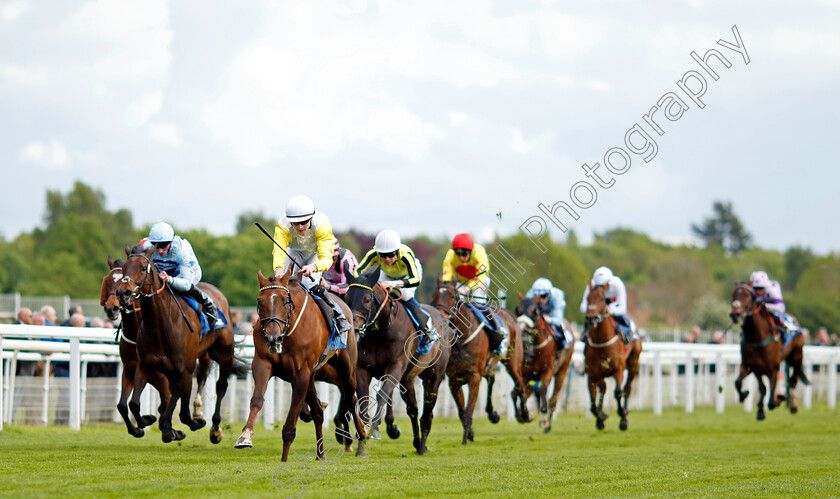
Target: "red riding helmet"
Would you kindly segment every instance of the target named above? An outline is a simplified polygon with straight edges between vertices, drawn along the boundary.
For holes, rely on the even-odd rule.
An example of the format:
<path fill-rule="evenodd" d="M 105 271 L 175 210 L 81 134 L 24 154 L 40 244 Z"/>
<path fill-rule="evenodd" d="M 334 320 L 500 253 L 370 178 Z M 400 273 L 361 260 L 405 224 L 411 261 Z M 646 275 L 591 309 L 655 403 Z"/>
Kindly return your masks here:
<path fill-rule="evenodd" d="M 474 243 L 473 239 L 471 235 L 466 233 L 462 233 L 455 236 L 452 243 L 452 249 L 461 249 L 474 250 Z"/>

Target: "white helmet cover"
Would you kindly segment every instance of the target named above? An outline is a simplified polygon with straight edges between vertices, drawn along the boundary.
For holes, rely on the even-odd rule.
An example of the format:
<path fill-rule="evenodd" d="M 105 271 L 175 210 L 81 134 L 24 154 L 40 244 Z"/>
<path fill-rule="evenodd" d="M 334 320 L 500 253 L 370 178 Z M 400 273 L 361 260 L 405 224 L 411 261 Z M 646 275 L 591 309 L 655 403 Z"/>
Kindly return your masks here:
<path fill-rule="evenodd" d="M 288 201 L 285 212 L 287 219 L 291 222 L 303 222 L 313 217 L 315 213 L 314 203 L 310 198 L 304 195 L 295 195 Z"/>
<path fill-rule="evenodd" d="M 400 237 L 395 230 L 383 230 L 376 236 L 374 248 L 378 253 L 390 253 L 399 250 L 401 243 Z"/>
<path fill-rule="evenodd" d="M 533 290 L 536 295 L 543 295 L 550 294 L 553 287 L 553 285 L 549 279 L 542 277 L 544 278 L 538 278 L 534 283 L 531 289 Z"/>
<path fill-rule="evenodd" d="M 613 274 L 611 270 L 607 267 L 599 267 L 595 272 L 592 280 L 594 285 L 597 286 L 606 285 L 613 278 Z"/>
<path fill-rule="evenodd" d="M 160 222 L 153 225 L 150 230 L 148 239 L 150 243 L 167 242 L 174 240 L 174 229 L 168 223 Z"/>
<path fill-rule="evenodd" d="M 756 271 L 751 274 L 750 281 L 752 286 L 756 288 L 768 288 L 770 285 L 770 280 L 766 272 L 762 271 Z"/>

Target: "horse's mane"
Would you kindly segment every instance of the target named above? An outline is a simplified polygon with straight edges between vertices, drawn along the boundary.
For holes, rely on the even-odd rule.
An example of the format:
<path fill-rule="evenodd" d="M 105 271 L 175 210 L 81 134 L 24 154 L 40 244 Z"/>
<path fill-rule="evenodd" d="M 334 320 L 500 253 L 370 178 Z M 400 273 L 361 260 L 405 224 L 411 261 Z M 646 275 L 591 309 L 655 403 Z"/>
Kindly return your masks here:
<path fill-rule="evenodd" d="M 142 245 L 136 245 L 131 248 L 129 256 L 140 255 L 144 255 L 147 251 L 143 249 Z"/>
<path fill-rule="evenodd" d="M 114 261 L 114 266 L 117 267 L 122 267 L 124 264 L 125 263 L 123 259 L 118 259 Z"/>

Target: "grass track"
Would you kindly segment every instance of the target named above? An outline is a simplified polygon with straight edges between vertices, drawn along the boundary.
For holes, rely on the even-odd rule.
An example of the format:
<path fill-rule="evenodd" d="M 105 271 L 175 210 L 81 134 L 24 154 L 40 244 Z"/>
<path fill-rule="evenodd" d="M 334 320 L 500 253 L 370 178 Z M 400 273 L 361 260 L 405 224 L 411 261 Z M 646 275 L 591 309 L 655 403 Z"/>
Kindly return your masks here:
<path fill-rule="evenodd" d="M 148 497 L 164 495 L 211 497 L 284 497 L 305 483 L 305 497 L 365 496 L 598 497 L 714 496 L 741 497 L 840 497 L 840 414 L 823 406 L 794 415 L 777 409 L 762 423 L 738 407 L 729 407 L 723 416 L 703 407 L 691 416 L 674 408 L 658 418 L 647 412 L 631 412 L 628 432 L 617 430 L 618 418 L 612 414 L 603 433 L 595 430 L 593 420 L 580 415 L 561 415 L 547 436 L 533 423 L 525 426 L 505 421 L 493 426 L 484 418 L 477 418 L 476 441 L 462 447 L 460 422 L 453 419 L 435 419 L 426 456 L 418 456 L 412 451 L 409 420 L 397 420 L 403 432 L 400 439 L 370 443 L 366 459 L 346 454 L 332 464 L 317 464 L 311 454 L 315 441 L 311 424 L 300 423 L 292 452 L 305 457 L 300 464 L 281 469 L 282 440 L 279 429 L 270 432 L 258 425 L 252 450 L 236 450 L 232 447 L 242 425 L 235 424 L 225 430 L 225 440 L 218 446 L 210 445 L 207 429 L 188 434 L 184 442 L 164 445 L 156 427 L 139 441 L 129 436 L 122 425 L 91 426 L 75 433 L 64 427 L 37 428 L 7 425 L 0 435 L 0 495 L 13 497 L 62 496 Z M 272 477 L 279 483 L 290 480 L 284 492 L 274 487 Z M 304 464 L 310 466 L 314 477 L 303 470 Z M 337 446 L 327 456 L 339 454 Z M 305 477 L 295 484 L 294 475 Z"/>

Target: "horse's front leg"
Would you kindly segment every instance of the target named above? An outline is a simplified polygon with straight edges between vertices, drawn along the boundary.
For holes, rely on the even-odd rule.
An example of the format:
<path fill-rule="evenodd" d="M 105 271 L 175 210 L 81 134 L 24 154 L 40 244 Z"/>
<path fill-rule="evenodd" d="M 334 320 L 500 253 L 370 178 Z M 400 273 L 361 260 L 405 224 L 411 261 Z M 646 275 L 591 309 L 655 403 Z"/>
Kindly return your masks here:
<path fill-rule="evenodd" d="M 778 373 L 779 375 L 778 369 L 772 371 L 768 373 L 769 381 L 769 397 L 767 405 L 768 409 L 772 410 L 781 404 L 777 399 L 776 388 L 777 390 Z"/>
<path fill-rule="evenodd" d="M 494 408 L 492 400 L 493 389 L 495 378 L 494 376 L 486 376 L 485 378 L 487 381 L 488 388 L 487 393 L 487 400 L 485 410 L 491 423 L 496 424 L 500 421 L 500 416 Z"/>
<path fill-rule="evenodd" d="M 206 425 L 206 421 L 201 418 L 193 418 L 190 410 L 190 406 L 189 402 L 192 390 L 192 384 L 193 378 L 191 372 L 184 370 L 177 378 L 177 384 L 175 388 L 181 401 L 179 416 L 181 422 L 189 427 L 192 432 L 202 428 Z"/>
<path fill-rule="evenodd" d="M 313 424 L 315 425 L 316 437 L 316 459 L 323 461 L 324 459 L 323 425 L 324 417 L 323 410 L 319 401 L 313 380 L 309 383 L 309 388 L 306 395 L 306 401 L 310 408 Z"/>
<path fill-rule="evenodd" d="M 286 420 L 282 429 L 283 447 L 283 451 L 281 461 L 287 462 L 290 448 L 296 436 L 296 424 L 301 409 L 310 389 L 311 372 L 303 370 L 298 372 L 296 377 L 292 385 L 293 389 L 289 411 Z M 316 404 L 319 408 L 309 407 L 314 415 L 320 409 L 320 405 Z M 323 415 L 321 415 L 321 423 L 323 420 Z"/>
<path fill-rule="evenodd" d="M 465 419 L 465 404 L 461 381 L 454 376 L 449 376 L 449 386 L 458 411 L 458 416 L 462 424 L 463 430 L 462 445 L 466 445 L 468 438 L 468 428 Z"/>
<path fill-rule="evenodd" d="M 738 376 L 735 381 L 735 385 L 736 391 L 739 396 L 739 402 L 743 403 L 746 399 L 749 394 L 749 391 L 742 391 L 742 384 L 747 375 L 749 375 L 751 371 L 749 368 L 742 364 L 740 367 L 740 371 Z"/>
<path fill-rule="evenodd" d="M 464 418 L 461 420 L 464 422 L 465 432 L 464 437 L 470 441 L 473 441 L 474 435 L 472 427 L 473 414 L 477 403 L 479 387 L 482 377 L 480 371 L 475 372 L 470 374 L 469 385 L 469 396 L 465 411 Z M 427 401 L 426 391 L 424 388 L 424 397 Z M 466 440 L 461 443 L 466 444 Z"/>
<path fill-rule="evenodd" d="M 196 380 L 197 384 L 196 395 L 193 404 L 193 413 L 196 418 L 204 418 L 203 407 L 203 400 L 202 396 L 209 373 L 210 363 L 210 359 L 208 355 L 204 355 L 199 358 L 196 373 Z"/>
<path fill-rule="evenodd" d="M 540 379 L 540 386 L 536 394 L 538 402 L 538 409 L 540 413 L 540 427 L 547 433 L 550 429 L 551 422 L 549 415 L 548 392 L 548 388 L 551 382 L 554 373 L 550 370 L 547 370 Z"/>
<path fill-rule="evenodd" d="M 597 402 L 598 398 L 598 391 L 599 381 L 590 375 L 587 380 L 587 383 L 590 396 L 590 411 L 596 419 L 596 427 L 600 430 L 604 430 L 604 420 L 608 417 L 601 412 Z M 601 400 L 603 400 L 603 395 L 601 395 Z"/>
<path fill-rule="evenodd" d="M 622 370 L 615 374 L 616 385 L 614 393 L 618 408 L 617 411 L 620 417 L 620 423 L 619 427 L 622 431 L 626 430 L 628 426 L 627 420 L 628 406 L 627 408 L 628 400 L 628 392 L 630 379 L 629 375 L 626 384 L 624 381 L 624 371 Z"/>
<path fill-rule="evenodd" d="M 358 401 L 356 404 L 356 411 L 362 423 L 369 428 L 371 399 L 369 395 L 369 388 L 371 377 L 368 371 L 361 367 L 357 367 L 356 372 L 356 393 Z M 364 436 L 360 435 L 357 448 L 356 456 L 362 456 L 366 455 L 365 448 L 365 440 Z M 371 430 L 366 433 L 375 440 L 380 438 L 378 430 Z"/>
<path fill-rule="evenodd" d="M 135 375 L 136 363 L 130 365 L 123 362 L 124 368 L 122 375 L 120 399 L 117 405 L 117 408 L 124 421 L 128 431 L 134 437 L 139 438 L 144 435 L 144 430 L 135 426 L 131 421 L 129 415 L 129 411 L 127 402 L 133 388 Z M 141 422 L 138 419 L 138 424 Z"/>
<path fill-rule="evenodd" d="M 406 405 L 406 412 L 410 419 L 414 435 L 413 444 L 419 455 L 425 452 L 421 444 L 419 420 L 419 410 L 416 399 L 413 378 L 405 381 L 405 386 L 406 390 L 402 392 L 402 397 Z"/>
<path fill-rule="evenodd" d="M 267 387 L 268 382 L 271 377 L 272 371 L 271 363 L 267 360 L 259 357 L 254 357 L 252 364 L 252 375 L 254 382 L 254 387 L 252 397 L 250 401 L 250 410 L 248 418 L 240 436 L 235 443 L 235 448 L 239 449 L 252 447 L 252 437 L 254 433 L 254 426 L 256 418 L 264 403 L 264 397 Z"/>
<path fill-rule="evenodd" d="M 757 380 L 759 388 L 759 396 L 757 404 L 758 405 L 757 420 L 764 420 L 766 416 L 765 417 L 764 405 L 764 401 L 767 389 L 764 382 L 763 377 L 755 373 Z"/>

